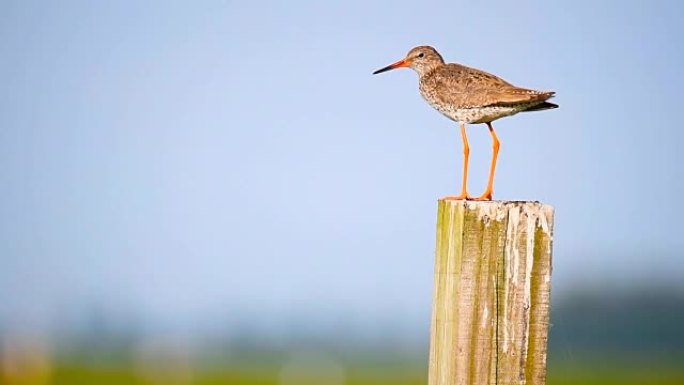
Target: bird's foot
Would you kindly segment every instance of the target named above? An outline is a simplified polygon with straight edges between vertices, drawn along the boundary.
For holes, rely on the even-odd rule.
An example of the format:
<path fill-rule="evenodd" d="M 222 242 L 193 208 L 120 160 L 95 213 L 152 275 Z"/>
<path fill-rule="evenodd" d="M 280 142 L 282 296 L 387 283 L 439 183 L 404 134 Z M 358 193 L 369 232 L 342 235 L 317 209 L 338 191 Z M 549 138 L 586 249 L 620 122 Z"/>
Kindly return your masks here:
<path fill-rule="evenodd" d="M 491 201 L 492 199 L 492 193 L 494 193 L 490 190 L 488 190 L 480 196 L 479 197 L 471 198 L 471 200 L 476 201 Z"/>
<path fill-rule="evenodd" d="M 449 201 L 456 200 L 473 200 L 474 198 L 467 193 L 465 192 L 464 192 L 458 196 L 446 196 L 440 199 L 441 200 Z"/>

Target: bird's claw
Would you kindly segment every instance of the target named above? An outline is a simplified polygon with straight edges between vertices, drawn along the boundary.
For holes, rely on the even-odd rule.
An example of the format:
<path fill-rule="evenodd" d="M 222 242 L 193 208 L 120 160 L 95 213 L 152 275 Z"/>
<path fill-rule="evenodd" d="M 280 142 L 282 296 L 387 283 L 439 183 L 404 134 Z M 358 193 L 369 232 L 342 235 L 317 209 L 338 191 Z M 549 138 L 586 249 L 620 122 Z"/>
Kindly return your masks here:
<path fill-rule="evenodd" d="M 491 201 L 492 199 L 492 192 L 490 191 L 488 191 L 486 192 L 480 196 L 479 197 L 471 198 L 471 200 L 476 201 Z"/>

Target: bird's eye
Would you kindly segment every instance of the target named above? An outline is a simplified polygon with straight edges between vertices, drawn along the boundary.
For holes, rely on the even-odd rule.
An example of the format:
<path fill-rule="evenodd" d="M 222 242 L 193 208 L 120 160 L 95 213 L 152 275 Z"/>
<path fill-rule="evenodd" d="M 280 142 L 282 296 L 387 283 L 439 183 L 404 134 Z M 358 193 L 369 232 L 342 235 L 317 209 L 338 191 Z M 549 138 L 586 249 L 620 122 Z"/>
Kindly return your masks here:
<path fill-rule="evenodd" d="M 418 56 L 420 58 L 422 58 L 426 55 L 424 53 L 420 53 Z"/>

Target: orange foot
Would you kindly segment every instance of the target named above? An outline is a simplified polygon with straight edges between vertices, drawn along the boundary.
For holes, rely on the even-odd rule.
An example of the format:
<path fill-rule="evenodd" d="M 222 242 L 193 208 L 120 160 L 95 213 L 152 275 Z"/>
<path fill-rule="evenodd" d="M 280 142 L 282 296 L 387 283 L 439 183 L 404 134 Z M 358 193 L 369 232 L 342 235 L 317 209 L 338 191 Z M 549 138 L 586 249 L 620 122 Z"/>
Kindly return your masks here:
<path fill-rule="evenodd" d="M 470 198 L 475 201 L 491 201 L 492 199 L 492 191 L 485 191 L 480 197 Z"/>
<path fill-rule="evenodd" d="M 447 196 L 440 199 L 441 200 L 448 200 L 446 201 L 455 200 L 473 200 L 474 198 L 468 194 L 467 193 L 463 193 L 458 196 Z"/>

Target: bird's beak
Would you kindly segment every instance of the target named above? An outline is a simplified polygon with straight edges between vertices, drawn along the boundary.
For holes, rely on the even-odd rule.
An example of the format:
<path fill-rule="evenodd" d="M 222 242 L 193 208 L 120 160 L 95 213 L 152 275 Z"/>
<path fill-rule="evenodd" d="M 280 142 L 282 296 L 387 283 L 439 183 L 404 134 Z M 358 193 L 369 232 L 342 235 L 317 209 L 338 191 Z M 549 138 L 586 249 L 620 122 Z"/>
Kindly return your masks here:
<path fill-rule="evenodd" d="M 410 62 L 406 59 L 402 59 L 402 60 L 396 62 L 378 70 L 374 72 L 373 71 L 373 75 L 381 73 L 398 68 L 404 67 L 408 67 L 410 66 Z"/>

